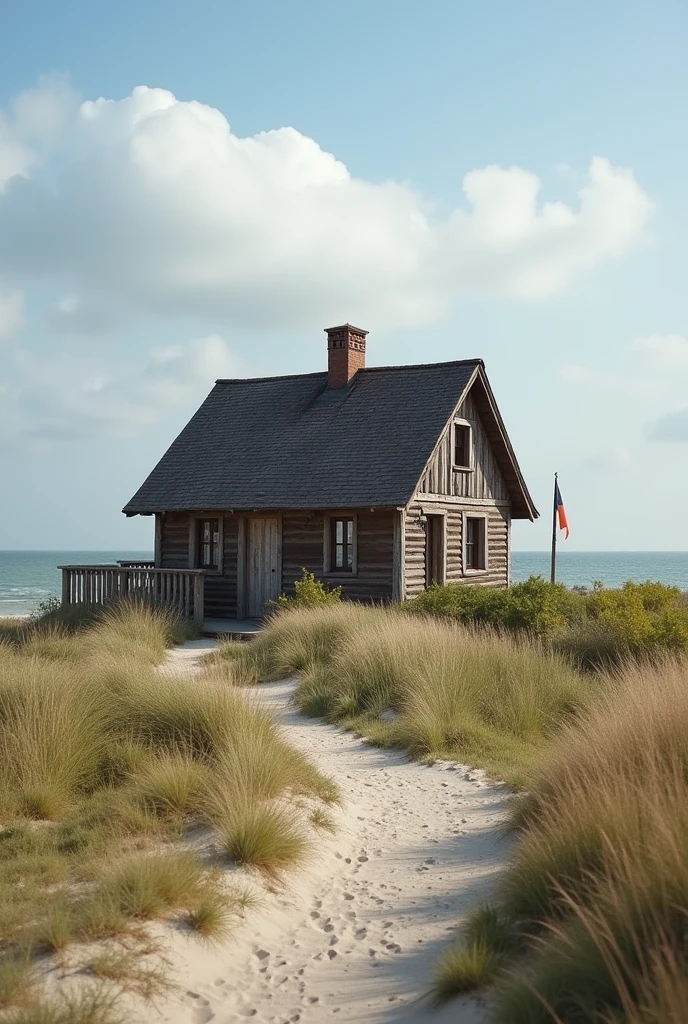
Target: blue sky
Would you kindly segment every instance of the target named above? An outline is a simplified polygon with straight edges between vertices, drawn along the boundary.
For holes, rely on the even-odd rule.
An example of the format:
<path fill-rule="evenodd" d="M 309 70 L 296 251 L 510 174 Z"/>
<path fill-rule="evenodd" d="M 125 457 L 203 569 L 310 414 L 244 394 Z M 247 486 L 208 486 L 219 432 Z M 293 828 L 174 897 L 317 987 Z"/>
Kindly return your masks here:
<path fill-rule="evenodd" d="M 515 548 L 547 548 L 552 471 L 557 468 L 572 527 L 570 549 L 685 549 L 688 351 L 686 133 L 688 11 L 683 3 L 590 3 L 312 2 L 91 4 L 3 0 L 0 39 L 0 480 L 0 548 L 137 548 L 151 545 L 151 520 L 125 520 L 119 511 L 218 376 L 309 371 L 324 367 L 324 327 L 346 318 L 367 328 L 370 365 L 482 356 L 542 520 L 514 527 Z"/>

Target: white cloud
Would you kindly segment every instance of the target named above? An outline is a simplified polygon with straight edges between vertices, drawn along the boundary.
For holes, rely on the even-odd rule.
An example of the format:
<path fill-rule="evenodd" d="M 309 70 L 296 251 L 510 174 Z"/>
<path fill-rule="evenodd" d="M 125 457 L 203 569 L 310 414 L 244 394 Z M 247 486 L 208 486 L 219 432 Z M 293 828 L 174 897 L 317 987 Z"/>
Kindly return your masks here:
<path fill-rule="evenodd" d="M 114 372 L 104 368 L 92 359 L 85 360 L 63 353 L 48 360 L 23 349 L 14 353 L 15 384 L 5 386 L 0 421 L 0 442 L 22 438 L 45 440 L 77 439 L 101 436 L 135 437 L 160 420 L 168 412 L 176 407 L 193 405 L 206 395 L 216 378 L 236 373 L 236 361 L 222 338 L 215 334 L 180 345 L 151 351 L 144 365 Z"/>
<path fill-rule="evenodd" d="M 24 296 L 20 291 L 4 292 L 0 291 L 0 341 L 11 337 L 20 330 L 24 322 Z"/>
<path fill-rule="evenodd" d="M 344 163 L 289 126 L 243 139 L 233 134 L 222 112 L 196 102 L 181 102 L 165 90 L 139 87 L 125 100 L 84 102 L 74 114 L 67 99 L 51 107 L 45 96 L 14 103 L 13 146 L 34 142 L 37 153 L 55 145 L 58 122 L 62 159 L 51 168 L 50 182 L 12 179 L 0 196 L 0 269 L 10 266 L 27 281 L 50 278 L 86 300 L 91 292 L 161 316 L 185 314 L 240 326 L 309 326 L 339 319 L 363 322 L 368 327 L 434 320 L 456 296 L 496 295 L 528 300 L 543 298 L 565 288 L 576 275 L 628 250 L 642 235 L 653 205 L 630 171 L 616 168 L 603 158 L 593 158 L 576 210 L 560 202 L 539 203 L 540 180 L 527 170 L 492 166 L 468 172 L 463 179 L 464 203 L 445 222 L 433 222 L 421 197 L 408 186 L 392 182 L 374 183 L 352 177 Z M 5 159 L 23 176 L 31 173 L 31 159 L 9 147 Z"/>
<path fill-rule="evenodd" d="M 638 338 L 632 343 L 632 350 L 648 357 L 656 368 L 674 368 L 688 365 L 688 337 L 675 333 L 656 335 Z"/>
<path fill-rule="evenodd" d="M 63 76 L 50 76 L 40 80 L 37 87 L 19 93 L 10 104 L 7 113 L 0 112 L 0 194 L 9 180 L 18 176 L 26 177 L 62 138 L 78 108 L 77 96 Z"/>

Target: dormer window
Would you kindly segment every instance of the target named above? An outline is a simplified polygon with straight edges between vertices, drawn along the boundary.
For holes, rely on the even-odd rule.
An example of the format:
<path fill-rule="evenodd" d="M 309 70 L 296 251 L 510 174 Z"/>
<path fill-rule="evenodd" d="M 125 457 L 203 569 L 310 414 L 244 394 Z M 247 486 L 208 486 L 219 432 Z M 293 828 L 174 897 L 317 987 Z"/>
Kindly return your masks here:
<path fill-rule="evenodd" d="M 459 469 L 470 470 L 472 461 L 472 433 L 470 424 L 461 421 L 454 423 L 454 450 L 453 465 L 455 469 Z"/>

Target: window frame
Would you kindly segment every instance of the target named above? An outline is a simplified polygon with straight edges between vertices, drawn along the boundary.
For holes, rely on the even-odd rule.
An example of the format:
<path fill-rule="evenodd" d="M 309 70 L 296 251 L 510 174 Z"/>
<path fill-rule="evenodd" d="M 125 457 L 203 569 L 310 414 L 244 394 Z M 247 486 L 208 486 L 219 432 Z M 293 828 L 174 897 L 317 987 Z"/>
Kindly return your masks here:
<path fill-rule="evenodd" d="M 452 422 L 452 434 L 451 438 L 452 454 L 452 466 L 454 470 L 465 472 L 473 472 L 473 431 L 472 424 L 467 420 L 455 417 Z M 457 427 L 465 430 L 466 434 L 466 441 L 467 461 L 463 463 L 457 462 L 456 451 L 457 451 L 456 438 Z"/>
<path fill-rule="evenodd" d="M 489 573 L 488 513 L 476 513 L 472 512 L 463 512 L 462 519 L 462 574 L 467 577 Z M 482 561 L 482 566 L 469 566 L 467 554 L 468 548 L 468 522 L 472 520 L 481 523 Z"/>
<path fill-rule="evenodd" d="M 195 514 L 190 517 L 189 542 L 189 564 L 191 568 L 202 569 L 207 575 L 222 575 L 224 570 L 224 517 L 222 513 L 215 513 L 208 512 Z M 217 522 L 218 526 L 217 553 L 217 565 L 213 567 L 208 567 L 201 564 L 202 543 L 201 538 L 202 524 L 206 522 Z"/>
<path fill-rule="evenodd" d="M 349 510 L 344 510 L 337 512 L 327 513 L 324 517 L 323 566 L 323 575 L 327 577 L 335 577 L 341 579 L 347 579 L 357 576 L 358 570 L 358 525 L 356 513 Z M 352 522 L 352 541 L 351 546 L 352 560 L 350 568 L 339 568 L 333 565 L 336 546 L 334 539 L 334 532 L 338 521 Z"/>

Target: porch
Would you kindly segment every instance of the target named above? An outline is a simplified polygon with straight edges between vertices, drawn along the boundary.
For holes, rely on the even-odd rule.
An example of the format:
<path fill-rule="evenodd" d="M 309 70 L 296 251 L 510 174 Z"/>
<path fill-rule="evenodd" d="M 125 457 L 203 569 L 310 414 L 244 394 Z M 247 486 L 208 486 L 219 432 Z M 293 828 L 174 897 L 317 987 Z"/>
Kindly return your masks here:
<path fill-rule="evenodd" d="M 75 605 L 100 606 L 117 599 L 132 599 L 168 608 L 183 617 L 200 623 L 204 623 L 204 571 L 200 569 L 175 570 L 156 568 L 152 562 L 123 562 L 107 565 L 64 565 L 58 567 L 62 574 L 61 600 L 63 607 Z"/>
<path fill-rule="evenodd" d="M 61 600 L 64 607 L 74 605 L 104 605 L 116 599 L 133 599 L 171 609 L 181 616 L 199 623 L 204 635 L 244 640 L 252 638 L 261 628 L 260 618 L 241 619 L 205 614 L 205 569 L 176 569 L 156 568 L 153 561 L 120 561 L 110 565 L 64 565 L 58 567 L 62 574 Z"/>

